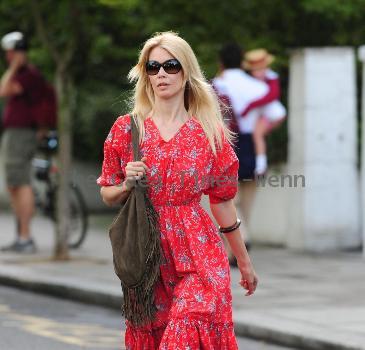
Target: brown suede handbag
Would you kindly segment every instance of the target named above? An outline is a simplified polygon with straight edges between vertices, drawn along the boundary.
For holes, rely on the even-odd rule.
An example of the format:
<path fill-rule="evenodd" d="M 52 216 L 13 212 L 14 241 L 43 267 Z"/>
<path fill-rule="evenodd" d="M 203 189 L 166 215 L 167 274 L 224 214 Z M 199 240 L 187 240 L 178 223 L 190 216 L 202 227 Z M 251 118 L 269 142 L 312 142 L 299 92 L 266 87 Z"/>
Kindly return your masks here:
<path fill-rule="evenodd" d="M 160 237 L 157 212 L 155 210 L 150 199 L 147 194 L 147 189 L 146 178 L 137 181 L 113 222 L 109 230 L 109 235 L 112 247 L 114 268 L 116 274 L 120 279 L 123 292 L 122 312 L 126 319 L 135 325 L 141 325 L 153 319 L 156 309 L 154 302 L 154 286 L 159 277 L 160 270 L 159 269 L 161 257 Z M 134 161 L 141 160 L 141 155 L 139 147 L 139 133 L 137 124 L 134 117 L 131 114 L 131 129 Z"/>

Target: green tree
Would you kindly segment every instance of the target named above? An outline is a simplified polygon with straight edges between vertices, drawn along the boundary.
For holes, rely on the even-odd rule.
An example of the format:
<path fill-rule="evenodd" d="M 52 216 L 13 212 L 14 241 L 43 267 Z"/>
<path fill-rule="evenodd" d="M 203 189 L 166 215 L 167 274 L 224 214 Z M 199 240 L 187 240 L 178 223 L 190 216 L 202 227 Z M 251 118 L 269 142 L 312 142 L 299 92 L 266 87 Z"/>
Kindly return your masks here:
<path fill-rule="evenodd" d="M 59 185 L 57 195 L 57 211 L 56 216 L 57 220 L 56 237 L 56 241 L 54 253 L 56 259 L 60 260 L 64 260 L 69 258 L 68 252 L 67 239 L 69 231 L 70 219 L 68 185 L 70 181 L 71 159 L 72 146 L 71 142 L 72 124 L 72 103 L 74 92 L 73 76 L 70 67 L 75 54 L 79 38 L 78 26 L 80 21 L 80 10 L 77 3 L 68 1 L 53 3 L 44 3 L 40 4 L 38 1 L 30 0 L 30 8 L 39 38 L 43 45 L 49 53 L 55 67 L 55 82 L 59 106 L 58 111 L 59 150 L 58 154 L 59 166 Z"/>
<path fill-rule="evenodd" d="M 95 67 L 100 59 L 100 48 L 104 48 L 107 55 L 107 48 L 112 45 L 110 36 L 104 34 L 100 31 L 114 15 L 114 10 L 109 6 L 113 3 L 109 1 L 77 1 L 65 0 L 57 2 L 31 0 L 29 4 L 38 37 L 43 46 L 47 49 L 54 65 L 54 76 L 59 106 L 59 119 L 58 123 L 59 143 L 58 161 L 59 165 L 59 184 L 57 196 L 57 224 L 56 241 L 54 253 L 56 259 L 69 259 L 67 239 L 69 233 L 70 217 L 68 185 L 70 181 L 70 177 L 72 161 L 72 142 L 73 120 L 77 89 L 85 79 L 91 66 Z M 120 13 L 125 7 L 130 7 L 134 2 L 130 1 L 125 3 L 119 10 Z"/>

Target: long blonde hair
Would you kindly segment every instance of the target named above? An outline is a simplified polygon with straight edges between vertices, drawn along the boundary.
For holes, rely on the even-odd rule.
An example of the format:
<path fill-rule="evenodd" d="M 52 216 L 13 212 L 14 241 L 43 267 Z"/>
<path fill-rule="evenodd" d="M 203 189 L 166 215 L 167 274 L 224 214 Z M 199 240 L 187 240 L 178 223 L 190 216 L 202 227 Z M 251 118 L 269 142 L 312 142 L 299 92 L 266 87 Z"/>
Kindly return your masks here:
<path fill-rule="evenodd" d="M 145 65 L 148 60 L 151 50 L 156 47 L 161 47 L 167 51 L 180 62 L 183 68 L 183 81 L 185 85 L 185 107 L 190 115 L 195 117 L 200 123 L 208 139 L 210 145 L 214 154 L 216 154 L 216 146 L 222 148 L 222 137 L 225 137 L 230 143 L 235 135 L 226 126 L 223 119 L 215 92 L 211 86 L 204 77 L 200 68 L 196 57 L 190 45 L 175 32 L 169 31 L 167 32 L 157 33 L 145 42 L 139 56 L 138 62 L 129 72 L 128 77 L 131 82 L 135 82 L 134 92 L 131 102 L 133 106 L 132 114 L 138 116 L 137 120 L 140 131 L 140 142 L 143 138 L 144 132 L 144 121 L 147 117 L 149 112 L 153 109 L 154 101 L 154 93 L 147 74 L 145 70 Z"/>

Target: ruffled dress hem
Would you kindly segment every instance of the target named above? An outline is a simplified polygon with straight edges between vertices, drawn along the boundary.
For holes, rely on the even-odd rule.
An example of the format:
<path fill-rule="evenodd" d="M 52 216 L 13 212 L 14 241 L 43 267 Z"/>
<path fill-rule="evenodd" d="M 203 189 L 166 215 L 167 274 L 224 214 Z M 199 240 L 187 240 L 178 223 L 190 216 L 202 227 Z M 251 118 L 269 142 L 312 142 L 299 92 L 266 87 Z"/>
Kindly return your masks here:
<path fill-rule="evenodd" d="M 172 319 L 165 325 L 158 328 L 144 327 L 135 328 L 131 326 L 128 327 L 126 333 L 126 350 L 184 350 L 188 349 L 195 350 L 234 350 L 238 349 L 236 341 L 232 322 L 215 322 L 199 319 L 191 319 L 191 317 L 184 317 L 186 318 Z"/>

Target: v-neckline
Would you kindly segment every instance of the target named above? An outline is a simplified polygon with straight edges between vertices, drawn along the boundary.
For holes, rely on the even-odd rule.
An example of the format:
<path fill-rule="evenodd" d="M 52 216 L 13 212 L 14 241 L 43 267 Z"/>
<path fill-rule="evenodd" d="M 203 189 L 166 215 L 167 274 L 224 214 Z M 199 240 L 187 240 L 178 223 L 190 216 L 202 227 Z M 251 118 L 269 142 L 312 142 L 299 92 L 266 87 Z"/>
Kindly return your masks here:
<path fill-rule="evenodd" d="M 150 120 L 153 125 L 153 126 L 156 130 L 158 134 L 160 139 L 166 143 L 169 143 L 179 135 L 181 131 L 193 118 L 190 118 L 183 123 L 175 133 L 169 140 L 167 140 L 163 138 L 159 129 L 154 121 L 150 115 L 148 118 Z"/>

